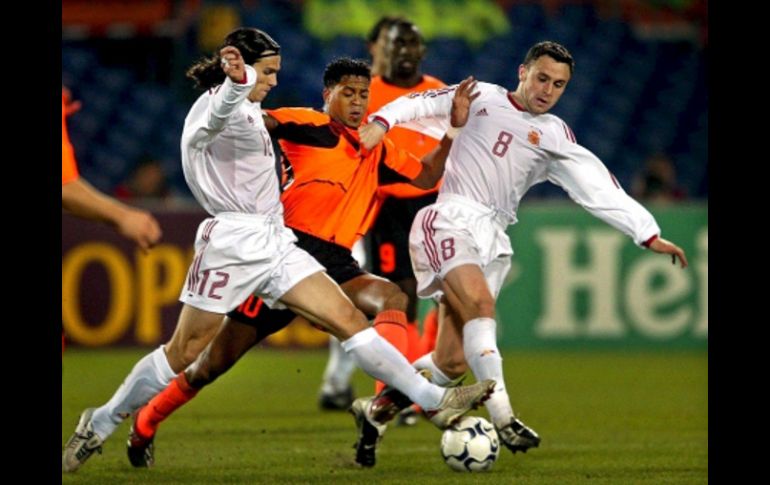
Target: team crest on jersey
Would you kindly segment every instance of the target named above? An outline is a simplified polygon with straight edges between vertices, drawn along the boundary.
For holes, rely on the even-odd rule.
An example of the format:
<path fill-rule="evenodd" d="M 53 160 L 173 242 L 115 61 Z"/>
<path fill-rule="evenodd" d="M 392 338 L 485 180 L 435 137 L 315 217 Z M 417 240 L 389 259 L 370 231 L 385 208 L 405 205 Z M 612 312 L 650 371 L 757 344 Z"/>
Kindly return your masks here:
<path fill-rule="evenodd" d="M 540 133 L 534 129 L 533 129 L 531 130 L 530 130 L 527 136 L 528 141 L 532 144 L 536 146 L 540 146 Z"/>
<path fill-rule="evenodd" d="M 475 116 L 488 116 L 488 114 L 486 108 L 484 107 L 475 113 Z"/>
<path fill-rule="evenodd" d="M 251 124 L 253 125 L 254 124 L 254 120 L 252 116 L 251 115 L 247 115 L 247 121 Z"/>

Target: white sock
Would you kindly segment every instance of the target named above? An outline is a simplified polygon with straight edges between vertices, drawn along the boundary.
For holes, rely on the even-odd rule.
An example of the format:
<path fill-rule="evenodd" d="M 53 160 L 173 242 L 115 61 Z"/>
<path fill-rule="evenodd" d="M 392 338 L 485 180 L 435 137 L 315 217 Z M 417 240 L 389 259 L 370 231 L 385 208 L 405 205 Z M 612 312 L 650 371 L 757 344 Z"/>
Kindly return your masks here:
<path fill-rule="evenodd" d="M 371 327 L 357 333 L 341 343 L 342 347 L 354 358 L 358 366 L 369 375 L 394 387 L 402 392 L 424 409 L 429 410 L 437 408 L 446 390 L 433 384 L 416 373 L 405 357 L 377 333 L 375 329 Z"/>
<path fill-rule="evenodd" d="M 96 409 L 92 416 L 92 421 L 94 432 L 103 439 L 109 437 L 121 422 L 145 404 L 168 385 L 176 376 L 169 364 L 165 354 L 163 346 L 161 346 L 137 362 L 122 384 L 106 404 Z"/>
<path fill-rule="evenodd" d="M 488 318 L 476 318 L 465 323 L 463 330 L 463 341 L 465 358 L 468 364 L 477 380 L 492 379 L 496 380 L 496 385 L 490 398 L 485 403 L 493 423 L 499 426 L 507 424 L 513 414 L 503 375 L 502 358 L 496 343 L 496 323 L 494 319 Z"/>
<path fill-rule="evenodd" d="M 352 374 L 356 368 L 354 359 L 345 351 L 337 338 L 330 336 L 329 343 L 329 358 L 325 369 L 321 388 L 321 392 L 325 394 L 336 394 L 344 391 L 349 387 Z"/>
<path fill-rule="evenodd" d="M 432 375 L 431 382 L 443 387 L 447 386 L 455 380 L 450 378 L 435 364 L 432 355 L 434 353 L 430 352 L 415 360 L 412 364 L 413 367 L 419 370 L 426 369 L 430 370 Z"/>

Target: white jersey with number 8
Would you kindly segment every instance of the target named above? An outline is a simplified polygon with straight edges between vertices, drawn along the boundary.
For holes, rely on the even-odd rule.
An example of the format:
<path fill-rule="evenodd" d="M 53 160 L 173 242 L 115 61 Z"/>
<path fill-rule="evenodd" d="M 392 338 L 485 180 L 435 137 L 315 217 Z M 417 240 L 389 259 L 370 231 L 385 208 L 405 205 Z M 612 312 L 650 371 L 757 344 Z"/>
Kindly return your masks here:
<path fill-rule="evenodd" d="M 440 194 L 460 196 L 487 208 L 508 224 L 515 224 L 520 200 L 531 186 L 547 180 L 563 188 L 572 199 L 594 215 L 631 237 L 640 246 L 652 237 L 660 234 L 660 229 L 652 215 L 622 189 L 616 179 L 595 155 L 577 143 L 571 129 L 559 117 L 549 114 L 533 115 L 517 104 L 512 95 L 502 86 L 479 82 L 477 88 L 480 96 L 471 103 L 468 121 L 454 141 L 447 162 Z M 455 87 L 409 94 L 388 104 L 369 118 L 380 117 L 392 126 L 403 125 L 434 136 L 447 128 Z M 413 252 L 416 245 L 428 243 L 423 232 L 430 227 L 414 227 L 409 240 Z M 415 220 L 415 226 L 425 223 L 423 212 Z M 419 285 L 424 291 L 431 281 L 420 281 Z M 496 255 L 484 258 L 487 262 L 495 260 Z M 413 241 L 411 236 L 422 238 Z M 443 276 L 445 269 L 436 276 Z M 479 247 L 486 242 L 478 241 Z"/>

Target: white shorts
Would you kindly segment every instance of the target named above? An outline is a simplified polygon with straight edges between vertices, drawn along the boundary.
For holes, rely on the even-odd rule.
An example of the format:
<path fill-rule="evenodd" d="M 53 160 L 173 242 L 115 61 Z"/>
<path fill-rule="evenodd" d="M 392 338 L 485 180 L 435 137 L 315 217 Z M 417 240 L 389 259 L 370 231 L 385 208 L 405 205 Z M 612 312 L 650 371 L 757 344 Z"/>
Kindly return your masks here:
<path fill-rule="evenodd" d="M 451 194 L 441 194 L 435 203 L 420 210 L 416 215 L 410 231 L 409 242 L 410 254 L 413 268 L 417 281 L 417 295 L 422 298 L 437 298 L 444 294 L 441 288 L 441 281 L 449 271 L 463 264 L 474 264 L 480 267 L 494 297 L 498 295 L 506 275 L 510 269 L 513 251 L 506 230 L 509 221 L 493 209 L 467 198 Z"/>
<path fill-rule="evenodd" d="M 306 252 L 295 245 L 297 238 L 284 224 L 281 215 L 265 216 L 227 212 L 206 219 L 199 225 L 195 243 L 195 255 L 180 295 L 180 301 L 202 310 L 224 314 L 234 309 L 252 294 L 259 295 L 270 308 L 286 308 L 277 300 L 301 280 L 316 272 L 324 271 L 324 267 Z"/>

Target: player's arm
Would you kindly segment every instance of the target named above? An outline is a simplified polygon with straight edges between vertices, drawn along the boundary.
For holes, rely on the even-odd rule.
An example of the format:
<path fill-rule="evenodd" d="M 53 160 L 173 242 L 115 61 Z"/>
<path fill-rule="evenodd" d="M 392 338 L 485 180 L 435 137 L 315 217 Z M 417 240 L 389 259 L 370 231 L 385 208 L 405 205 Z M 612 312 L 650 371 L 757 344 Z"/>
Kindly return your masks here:
<path fill-rule="evenodd" d="M 433 188 L 443 175 L 446 161 L 452 144 L 452 140 L 456 137 L 462 127 L 467 123 L 470 111 L 470 104 L 481 94 L 476 91 L 476 81 L 469 77 L 458 85 L 452 100 L 450 116 L 450 127 L 447 131 L 437 147 L 422 158 L 422 170 L 417 178 L 413 179 L 411 183 L 420 188 L 426 189 Z"/>
<path fill-rule="evenodd" d="M 201 147 L 211 142 L 215 136 L 223 130 L 229 118 L 236 110 L 241 103 L 247 98 L 257 79 L 257 72 L 253 67 L 245 64 L 239 50 L 232 46 L 226 46 L 220 50 L 220 56 L 222 60 L 221 67 L 226 76 L 223 84 L 215 88 L 215 93 L 211 96 L 207 110 L 197 122 L 193 124 L 193 129 L 190 135 L 186 136 L 189 144 L 196 147 Z"/>
<path fill-rule="evenodd" d="M 268 114 L 263 114 L 263 119 L 266 129 L 271 133 L 280 126 L 281 123 L 275 118 L 272 116 Z"/>
<path fill-rule="evenodd" d="M 409 94 L 401 97 L 385 105 L 376 112 L 369 116 L 369 123 L 359 129 L 360 141 L 365 148 L 370 149 L 378 144 L 390 128 L 398 124 L 403 124 L 417 120 L 424 121 L 432 118 L 441 125 L 442 131 L 447 129 L 447 121 L 450 121 L 449 125 L 457 127 L 463 126 L 467 120 L 467 112 L 461 125 L 453 113 L 455 103 L 460 99 L 468 104 L 480 94 L 476 90 L 476 82 L 472 77 L 468 77 L 459 84 L 439 89 L 428 90 Z"/>
<path fill-rule="evenodd" d="M 446 161 L 454 138 L 458 130 L 452 127 L 450 134 L 449 130 L 437 146 L 430 152 L 421 158 L 422 169 L 416 178 L 412 179 L 410 183 L 415 186 L 422 189 L 431 189 L 435 187 L 443 175 Z"/>
<path fill-rule="evenodd" d="M 444 173 L 445 165 L 454 139 L 459 133 L 460 127 L 451 126 L 447 131 L 437 146 L 420 160 L 422 168 L 418 176 L 411 180 L 410 183 L 415 186 L 422 189 L 433 189 L 437 185 Z M 461 123 L 464 125 L 465 121 Z"/>
<path fill-rule="evenodd" d="M 418 176 L 411 180 L 411 184 L 422 189 L 433 189 L 443 176 L 446 160 L 452 145 L 452 141 L 458 134 L 460 130 L 467 122 L 472 101 L 478 97 L 479 93 L 475 91 L 476 83 L 469 77 L 458 86 L 453 97 L 450 115 L 451 125 L 435 148 L 421 159 L 422 168 Z"/>
<path fill-rule="evenodd" d="M 62 207 L 76 216 L 105 223 L 113 227 L 123 236 L 132 240 L 144 250 L 148 249 L 158 242 L 163 233 L 156 219 L 148 212 L 130 207 L 100 192 L 81 177 L 62 185 Z"/>
<path fill-rule="evenodd" d="M 650 212 L 626 193 L 604 164 L 590 151 L 576 143 L 565 143 L 561 152 L 551 164 L 548 173 L 548 180 L 563 188 L 571 198 L 596 217 L 604 221 L 632 238 L 636 244 L 659 253 L 672 254 L 672 264 L 679 258 L 682 269 L 688 265 L 684 251 L 675 244 L 660 237 L 660 228 Z"/>

